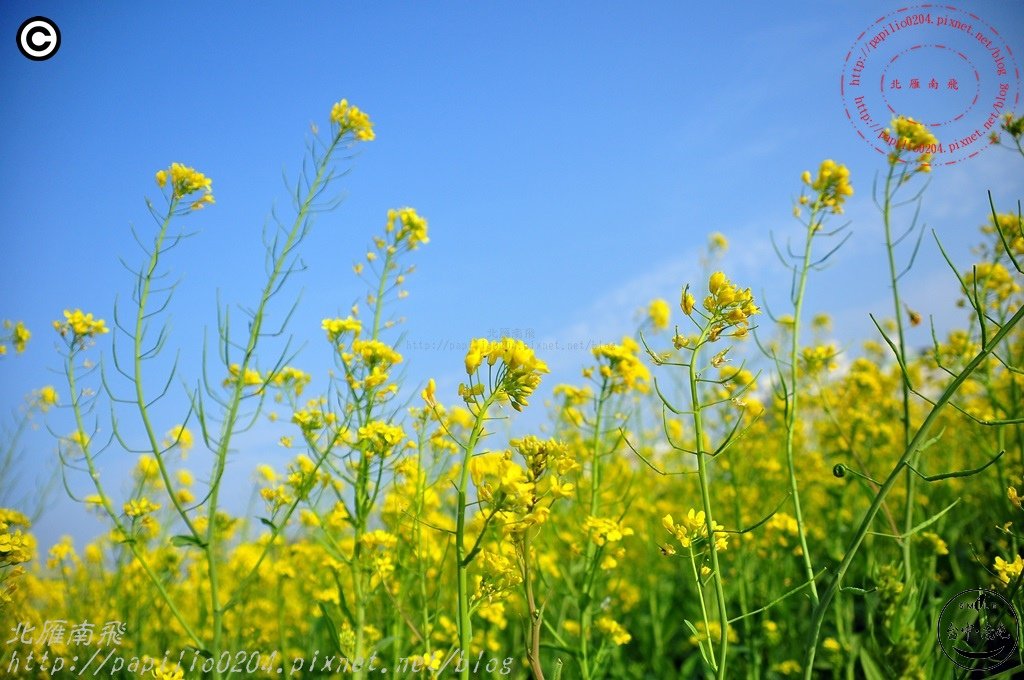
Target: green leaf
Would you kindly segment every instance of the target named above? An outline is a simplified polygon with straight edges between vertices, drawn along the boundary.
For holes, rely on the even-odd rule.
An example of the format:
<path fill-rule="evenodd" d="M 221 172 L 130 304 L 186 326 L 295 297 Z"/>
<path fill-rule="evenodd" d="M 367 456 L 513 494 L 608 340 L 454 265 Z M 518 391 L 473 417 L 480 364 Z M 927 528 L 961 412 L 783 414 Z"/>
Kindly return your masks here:
<path fill-rule="evenodd" d="M 864 672 L 864 676 L 866 680 L 888 680 L 871 657 L 866 650 L 862 649 L 860 655 L 861 666 Z"/>
<path fill-rule="evenodd" d="M 191 535 L 176 535 L 171 537 L 170 542 L 176 547 L 195 547 L 201 549 L 205 549 L 207 544 L 196 537 Z"/>

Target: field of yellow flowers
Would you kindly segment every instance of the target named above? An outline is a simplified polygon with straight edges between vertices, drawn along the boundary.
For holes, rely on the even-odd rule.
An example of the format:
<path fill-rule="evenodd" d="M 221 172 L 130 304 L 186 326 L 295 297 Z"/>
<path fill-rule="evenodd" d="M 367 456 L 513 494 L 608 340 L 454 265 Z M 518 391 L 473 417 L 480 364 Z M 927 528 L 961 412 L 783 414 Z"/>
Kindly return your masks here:
<path fill-rule="evenodd" d="M 803 247 L 777 253 L 793 287 L 785 309 L 762 310 L 747 281 L 734 281 L 714 264 L 729 242 L 711 234 L 704 269 L 680 284 L 679 300 L 647 300 L 647 318 L 632 337 L 595 347 L 574 384 L 547 385 L 545 358 L 520 339 L 468 339 L 458 393 L 442 394 L 434 383 L 404 387 L 391 309 L 401 303 L 420 248 L 428 245 L 428 222 L 412 208 L 391 209 L 356 272 L 370 282 L 365 307 L 321 323 L 336 362 L 323 393 L 312 394 L 300 358 L 277 341 L 289 328 L 267 313 L 294 275 L 313 214 L 330 208 L 343 157 L 376 137 L 369 115 L 342 99 L 316 136 L 293 197 L 294 215 L 267 238 L 266 284 L 244 303 L 248 318 L 224 316 L 202 367 L 176 367 L 196 380 L 173 420 L 153 405 L 173 385 L 150 365 L 166 342 L 164 271 L 175 268 L 173 248 L 215 204 L 211 177 L 178 162 L 155 173 L 161 200 L 149 203 L 158 227 L 138 236 L 147 253 L 135 266 L 131 299 L 107 319 L 96 310 L 69 309 L 46 330 L 5 321 L 0 348 L 7 362 L 38 336 L 52 332 L 62 346 L 63 382 L 36 390 L 3 449 L 0 472 L 6 485 L 23 430 L 44 419 L 54 434 L 65 490 L 109 529 L 93 542 L 38 545 L 29 522 L 33 507 L 0 508 L 0 676 L 77 678 L 82 671 L 117 678 L 337 677 L 626 678 L 931 678 L 965 673 L 944 652 L 942 642 L 977 651 L 975 666 L 1004 671 L 1021 665 L 1021 538 L 1024 441 L 1023 239 L 1019 204 L 977 216 L 979 246 L 972 254 L 941 251 L 960 286 L 968 327 L 939 333 L 928 348 L 907 346 L 907 328 L 928 322 L 901 301 L 899 281 L 926 235 L 909 219 L 926 194 L 933 133 L 909 117 L 892 121 L 893 153 L 880 160 L 875 194 L 893 300 L 889 318 L 865 318 L 864 345 L 848 357 L 826 341 L 830 317 L 805 314 L 804 299 L 819 267 L 844 243 L 843 202 L 869 184 L 830 159 L 793 181 Z M 240 477 L 227 464 L 243 433 L 267 417 L 290 421 L 291 433 L 280 442 L 295 454 L 286 468 L 256 465 Z M 990 588 L 1013 605 L 990 630 L 983 611 L 964 626 L 944 626 L 942 609 L 960 590 Z M 122 436 L 123 419 L 99 437 L 94 412 L 114 401 L 144 436 L 144 448 Z M 109 448 L 137 459 L 129 488 L 108 484 Z M 534 435 L 508 436 L 518 411 L 548 408 L 547 423 Z M 1010 115 L 991 142 L 1019 152 L 1024 121 Z M 252 513 L 226 512 L 226 491 L 254 483 Z M 423 390 L 411 404 L 399 395 Z"/>

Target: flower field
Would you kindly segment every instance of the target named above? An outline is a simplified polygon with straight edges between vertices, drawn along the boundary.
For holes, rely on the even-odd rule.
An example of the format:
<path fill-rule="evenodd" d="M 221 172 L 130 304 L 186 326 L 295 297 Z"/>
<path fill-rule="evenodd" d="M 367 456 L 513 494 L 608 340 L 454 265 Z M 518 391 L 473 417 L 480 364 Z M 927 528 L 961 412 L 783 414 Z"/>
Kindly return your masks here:
<path fill-rule="evenodd" d="M 86 664 L 106 677 L 205 678 L 249 677 L 656 678 L 954 678 L 949 646 L 977 652 L 968 666 L 1009 673 L 1023 668 L 1021 523 L 1024 486 L 1024 231 L 1018 204 L 976 215 L 977 248 L 953 253 L 914 219 L 928 195 L 932 132 L 909 117 L 891 121 L 892 154 L 878 157 L 878 177 L 853 177 L 844 165 L 827 159 L 792 180 L 801 241 L 777 249 L 774 275 L 792 282 L 789 298 L 769 308 L 754 292 L 763 282 L 735 280 L 718 265 L 730 244 L 723 234 L 709 233 L 705 256 L 672 300 L 635 300 L 647 315 L 631 336 L 592 348 L 573 383 L 551 384 L 545 353 L 520 337 L 467 337 L 457 392 L 405 380 L 400 311 L 420 254 L 431 245 L 429 220 L 411 207 L 382 208 L 383 227 L 359 236 L 369 247 L 351 273 L 366 282 L 365 297 L 347 316 L 324 317 L 319 338 L 332 349 L 333 371 L 312 376 L 288 339 L 304 244 L 316 214 L 334 209 L 354 152 L 373 154 L 372 116 L 342 99 L 313 130 L 301 175 L 292 179 L 293 199 L 266 231 L 265 283 L 246 300 L 219 301 L 223 314 L 199 365 L 171 365 L 173 334 L 165 320 L 176 273 L 188 267 L 173 248 L 184 239 L 203 239 L 203 218 L 217 208 L 214 178 L 177 162 L 155 173 L 152 226 L 135 229 L 143 255 L 127 263 L 132 278 L 109 310 L 69 309 L 47 329 L 7 320 L 0 339 L 0 373 L 31 343 L 57 341 L 58 380 L 29 394 L 0 449 L 0 498 L 12 498 L 24 433 L 42 425 L 50 431 L 58 490 L 106 527 L 98 538 L 42 544 L 33 534 L 31 501 L 0 508 L 0 676 L 77 678 Z M 874 193 L 880 251 L 876 271 L 892 288 L 888 315 L 865 317 L 861 344 L 841 349 L 829 339 L 831 318 L 804 308 L 819 271 L 845 243 L 844 203 L 856 192 Z M 928 347 L 910 343 L 908 331 L 931 324 L 901 298 L 900 279 L 916 259 L 940 252 L 959 287 L 965 327 L 932 331 Z M 237 455 L 242 437 L 268 420 L 285 427 L 290 463 L 276 466 Z M 958 592 L 989 588 L 1010 604 L 1004 612 L 947 622 L 942 609 Z M 1024 120 L 1007 115 L 991 141 L 1020 156 Z M 515 425 L 522 411 L 545 411 L 533 432 Z M 134 466 L 128 484 L 110 483 L 112 469 L 128 460 Z M 243 513 L 226 500 L 241 488 L 252 498 Z"/>

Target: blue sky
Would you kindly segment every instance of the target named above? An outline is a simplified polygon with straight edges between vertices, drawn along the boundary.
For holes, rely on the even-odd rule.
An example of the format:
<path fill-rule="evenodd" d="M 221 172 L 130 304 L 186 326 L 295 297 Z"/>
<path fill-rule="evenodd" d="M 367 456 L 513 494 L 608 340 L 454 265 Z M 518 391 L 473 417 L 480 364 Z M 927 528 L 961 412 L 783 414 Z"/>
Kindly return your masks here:
<path fill-rule="evenodd" d="M 23 319 L 35 335 L 26 354 L 0 362 L 0 413 L 9 414 L 32 389 L 61 382 L 50 324 L 67 307 L 80 307 L 110 320 L 114 295 L 127 300 L 132 282 L 117 258 L 139 259 L 128 228 L 151 229 L 143 198 L 157 196 L 152 173 L 178 160 L 212 176 L 217 205 L 188 219 L 201 232 L 175 252 L 167 264 L 182 281 L 170 311 L 173 348 L 181 350 L 186 377 L 194 381 L 203 334 L 214 331 L 216 290 L 226 302 L 248 303 L 257 297 L 262 274 L 261 228 L 273 207 L 288 208 L 281 175 L 296 176 L 310 122 L 325 125 L 331 104 L 344 96 L 371 114 L 379 139 L 364 146 L 340 185 L 347 198 L 337 211 L 319 218 L 302 254 L 308 268 L 288 289 L 303 296 L 291 329 L 304 352 L 295 363 L 322 377 L 329 364 L 318 321 L 345 312 L 365 290 L 350 270 L 391 207 L 414 206 L 429 220 L 431 243 L 414 254 L 409 298 L 399 304 L 409 341 L 462 343 L 504 328 L 530 330 L 536 341 L 596 344 L 634 331 L 640 309 L 654 296 L 676 301 L 683 282 L 700 283 L 699 257 L 709 232 L 722 231 L 733 244 L 722 266 L 736 280 L 781 309 L 788 280 L 769 247 L 768 234 L 800 236 L 790 211 L 801 173 L 829 157 L 850 166 L 856 192 L 847 209 L 854 235 L 829 268 L 812 279 L 808 308 L 834 314 L 836 338 L 852 352 L 871 328 L 867 313 L 889 313 L 880 224 L 871 201 L 871 181 L 885 161 L 850 129 L 838 89 L 845 56 L 858 34 L 897 4 L 886 2 L 748 3 L 724 9 L 675 3 L 218 3 L 204 5 L 5 1 L 0 8 L 0 76 L 5 96 L 0 111 L 0 318 Z M 986 189 L 1005 207 L 1023 194 L 1019 158 L 995 149 L 933 173 L 923 217 L 965 265 L 987 208 Z M 946 326 L 957 320 L 955 283 L 929 239 L 906 283 L 907 303 Z M 420 348 L 404 351 L 410 382 L 437 376 L 441 393 L 455 394 L 463 352 Z M 54 19 L 63 33 L 60 52 L 47 62 L 31 62 L 17 52 L 12 38 L 22 21 L 38 14 Z M 1016 1 L 970 2 L 970 8 L 998 28 L 1018 55 L 1024 52 L 1024 5 Z M 38 527 L 44 538 L 89 531 L 60 500 Z M 559 350 L 546 357 L 555 372 L 544 385 L 574 379 L 588 358 L 587 350 Z M 236 473 L 283 457 L 269 436 L 245 440 Z M 27 480 L 56 455 L 42 428 L 25 441 Z M 111 450 L 103 463 L 113 479 L 132 466 L 135 457 Z M 59 433 L 71 429 L 66 413 L 54 412 L 48 423 Z M 175 402 L 166 409 L 166 426 L 175 424 Z M 541 422 L 539 407 L 526 422 Z"/>

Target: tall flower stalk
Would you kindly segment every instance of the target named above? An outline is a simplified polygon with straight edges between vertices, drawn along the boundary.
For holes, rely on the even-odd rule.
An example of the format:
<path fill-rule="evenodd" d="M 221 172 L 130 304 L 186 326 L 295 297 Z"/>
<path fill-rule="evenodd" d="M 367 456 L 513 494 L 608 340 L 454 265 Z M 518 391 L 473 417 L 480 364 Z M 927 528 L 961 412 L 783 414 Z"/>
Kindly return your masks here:
<path fill-rule="evenodd" d="M 807 170 L 801 175 L 805 187 L 794 210 L 794 215 L 803 222 L 806 229 L 802 257 L 792 263 L 779 253 L 780 258 L 792 273 L 791 301 L 793 305 L 788 363 L 785 372 L 777 359 L 776 363 L 780 373 L 786 373 L 781 382 L 785 407 L 785 451 L 788 476 L 801 551 L 801 557 L 812 603 L 817 604 L 818 594 L 799 489 L 795 445 L 797 430 L 802 424 L 799 415 L 799 401 L 802 389 L 802 377 L 800 336 L 807 283 L 811 270 L 823 264 L 841 244 L 816 261 L 812 258 L 813 245 L 816 238 L 825 235 L 822 230 L 827 215 L 842 213 L 844 201 L 853 193 L 847 168 L 829 159 L 822 163 L 815 178 Z"/>
<path fill-rule="evenodd" d="M 686 369 L 690 410 L 683 411 L 675 407 L 658 391 L 664 406 L 676 414 L 689 414 L 694 432 L 693 450 L 689 450 L 670 440 L 669 444 L 675 449 L 694 455 L 696 459 L 702 508 L 698 513 L 691 509 L 686 522 L 676 523 L 670 514 L 663 518 L 664 527 L 674 535 L 684 548 L 691 549 L 697 541 L 706 547 L 711 579 L 714 587 L 719 626 L 718 653 L 709 647 L 708 659 L 719 680 L 726 677 L 729 642 L 729 619 L 720 552 L 728 547 L 724 527 L 714 520 L 712 482 L 709 465 L 743 434 L 738 426 L 725 435 L 718 447 L 713 447 L 704 418 L 704 411 L 723 401 L 739 404 L 741 395 L 748 386 L 742 386 L 727 399 L 710 402 L 703 396 L 703 385 L 710 382 L 722 385 L 727 381 L 704 377 L 701 353 L 704 347 L 725 338 L 743 338 L 748 334 L 750 318 L 760 312 L 749 289 L 740 289 L 731 283 L 722 272 L 715 272 L 709 277 L 708 292 L 700 309 L 688 286 L 682 289 L 680 308 L 698 329 L 695 336 L 676 335 L 674 339 L 675 348 L 689 353 L 684 362 L 674 362 L 665 356 L 651 353 L 656 363 L 679 366 Z M 702 575 L 694 563 L 694 575 L 698 590 L 702 595 L 705 631 L 710 641 L 712 628 L 703 604 Z M 719 368 L 725 363 L 730 348 L 726 347 L 710 359 L 710 367 Z"/>

